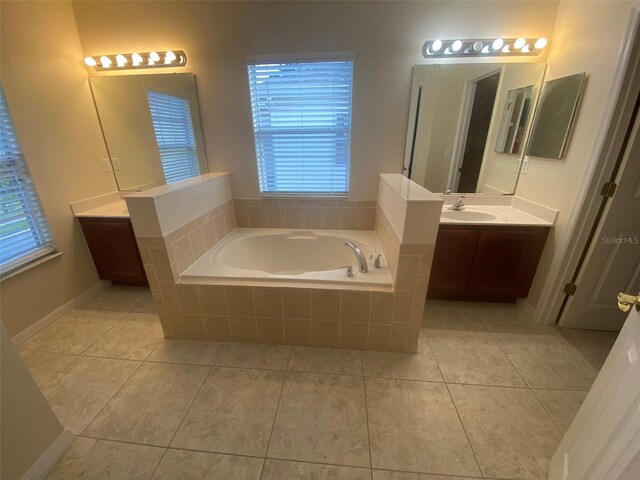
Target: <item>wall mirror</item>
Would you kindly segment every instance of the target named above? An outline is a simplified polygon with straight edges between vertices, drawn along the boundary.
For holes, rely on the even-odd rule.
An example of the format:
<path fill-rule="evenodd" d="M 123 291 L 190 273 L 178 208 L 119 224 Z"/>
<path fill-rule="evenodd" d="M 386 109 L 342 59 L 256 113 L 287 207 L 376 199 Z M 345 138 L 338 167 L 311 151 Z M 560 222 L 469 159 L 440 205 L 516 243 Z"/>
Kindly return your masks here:
<path fill-rule="evenodd" d="M 527 150 L 527 155 L 531 156 L 555 159 L 561 159 L 564 155 L 584 85 L 586 75 L 585 72 L 545 82 L 541 95 Z"/>
<path fill-rule="evenodd" d="M 206 172 L 207 166 L 194 78 L 192 73 L 173 74 L 129 75 L 96 77 L 90 79 L 91 87 L 114 173 L 120 190 L 141 190 L 185 179 Z"/>
<path fill-rule="evenodd" d="M 420 65 L 413 68 L 412 95 L 404 167 L 404 174 L 433 192 L 441 192 L 513 194 L 535 105 L 545 70 L 545 63 L 468 63 L 458 64 Z"/>

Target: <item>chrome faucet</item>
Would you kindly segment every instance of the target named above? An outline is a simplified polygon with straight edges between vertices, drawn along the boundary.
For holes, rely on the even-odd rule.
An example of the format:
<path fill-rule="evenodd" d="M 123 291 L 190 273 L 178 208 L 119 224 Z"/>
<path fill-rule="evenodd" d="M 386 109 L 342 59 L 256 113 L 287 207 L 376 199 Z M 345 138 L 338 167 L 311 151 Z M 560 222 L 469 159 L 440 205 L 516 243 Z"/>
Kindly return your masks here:
<path fill-rule="evenodd" d="M 461 211 L 464 207 L 464 201 L 463 201 L 465 197 L 464 195 L 460 195 L 451 206 L 448 207 L 448 210 Z"/>
<path fill-rule="evenodd" d="M 359 247 L 350 241 L 345 241 L 344 245 L 352 249 L 352 250 L 356 256 L 360 273 L 368 273 L 368 266 L 367 261 L 365 257 Z"/>

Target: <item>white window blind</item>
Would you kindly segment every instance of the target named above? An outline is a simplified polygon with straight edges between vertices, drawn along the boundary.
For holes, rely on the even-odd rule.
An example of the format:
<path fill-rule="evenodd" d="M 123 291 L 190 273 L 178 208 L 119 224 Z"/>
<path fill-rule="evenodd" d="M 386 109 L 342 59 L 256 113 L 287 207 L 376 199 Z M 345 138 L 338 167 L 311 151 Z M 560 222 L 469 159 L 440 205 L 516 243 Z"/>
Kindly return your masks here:
<path fill-rule="evenodd" d="M 189 103 L 187 99 L 147 89 L 148 100 L 157 143 L 166 182 L 170 183 L 192 177 L 200 174 L 200 167 L 196 147 Z"/>
<path fill-rule="evenodd" d="M 318 62 L 296 63 L 248 64 L 248 72 L 260 190 L 264 193 L 348 193 L 349 173 L 353 61 L 320 61 Z"/>
<path fill-rule="evenodd" d="M 19 144 L 8 109 L 3 90 L 0 87 L 0 276 L 7 274 L 21 266 L 53 251 L 52 238 Z"/>

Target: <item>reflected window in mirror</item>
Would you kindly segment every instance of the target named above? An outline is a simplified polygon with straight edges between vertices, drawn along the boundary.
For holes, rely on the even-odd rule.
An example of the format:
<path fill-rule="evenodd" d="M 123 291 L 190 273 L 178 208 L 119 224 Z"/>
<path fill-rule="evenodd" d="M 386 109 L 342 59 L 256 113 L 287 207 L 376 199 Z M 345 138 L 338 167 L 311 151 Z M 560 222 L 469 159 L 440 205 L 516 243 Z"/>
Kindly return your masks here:
<path fill-rule="evenodd" d="M 531 118 L 546 65 L 539 63 L 467 63 L 462 64 L 440 64 L 415 66 L 413 72 L 412 97 L 405 160 L 405 174 L 432 192 L 473 193 L 513 194 Z"/>
<path fill-rule="evenodd" d="M 195 139 L 189 103 L 187 99 L 152 90 L 146 90 L 157 144 L 166 183 L 171 183 L 192 177 L 201 174 L 196 150 Z"/>

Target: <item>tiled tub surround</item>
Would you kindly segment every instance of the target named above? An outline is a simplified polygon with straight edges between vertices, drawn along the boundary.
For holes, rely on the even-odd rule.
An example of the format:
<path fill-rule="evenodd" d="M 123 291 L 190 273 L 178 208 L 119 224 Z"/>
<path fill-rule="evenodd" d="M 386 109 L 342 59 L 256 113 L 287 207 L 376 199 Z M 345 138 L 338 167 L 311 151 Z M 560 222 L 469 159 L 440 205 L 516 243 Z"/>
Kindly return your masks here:
<path fill-rule="evenodd" d="M 264 228 L 293 228 L 343 230 L 373 230 L 375 225 L 376 207 L 376 200 L 356 201 L 323 197 L 311 198 L 274 198 L 252 199 L 234 199 L 237 227 Z"/>
<path fill-rule="evenodd" d="M 250 342 L 352 348 L 388 351 L 417 351 L 420 325 L 442 201 L 428 192 L 425 198 L 407 198 L 407 192 L 398 189 L 405 183 L 394 184 L 396 175 L 382 175 L 381 180 L 383 194 L 380 198 L 375 228 L 394 280 L 394 288 L 334 286 L 323 284 L 313 286 L 297 283 L 268 284 L 229 281 L 192 283 L 179 278 L 183 271 L 236 227 L 233 203 L 229 197 L 214 208 L 172 231 L 146 237 L 136 232 L 144 263 L 166 337 L 200 340 Z M 174 208 L 187 212 L 186 206 L 191 200 L 188 195 L 182 195 Z M 427 229 L 408 227 L 404 222 L 417 222 L 422 225 L 435 224 Z M 128 202 L 136 228 L 136 209 Z M 195 185 L 196 189 L 221 187 L 219 185 Z M 153 228 L 142 227 L 141 231 L 154 232 Z M 155 224 L 168 224 L 160 218 Z M 394 224 L 388 217 L 398 216 Z"/>

